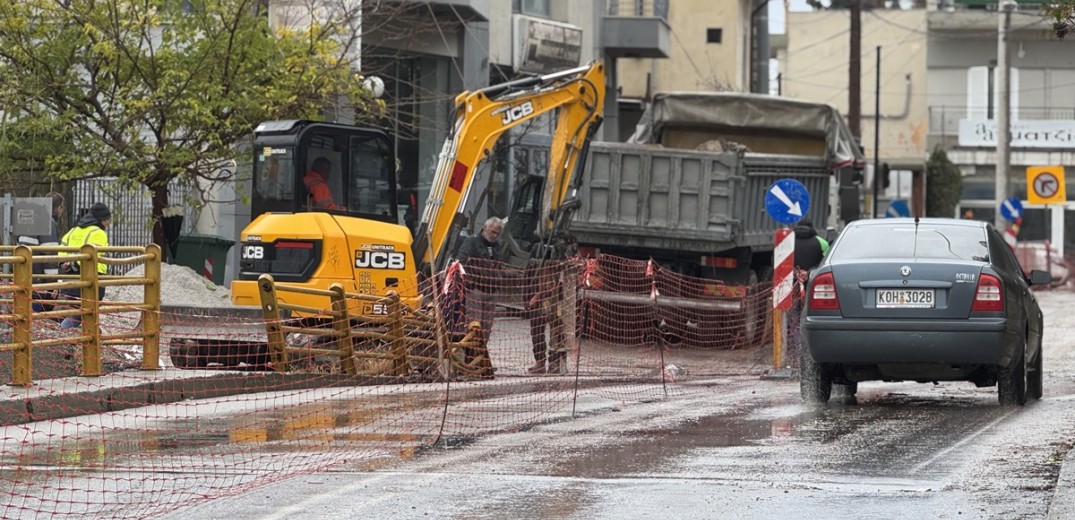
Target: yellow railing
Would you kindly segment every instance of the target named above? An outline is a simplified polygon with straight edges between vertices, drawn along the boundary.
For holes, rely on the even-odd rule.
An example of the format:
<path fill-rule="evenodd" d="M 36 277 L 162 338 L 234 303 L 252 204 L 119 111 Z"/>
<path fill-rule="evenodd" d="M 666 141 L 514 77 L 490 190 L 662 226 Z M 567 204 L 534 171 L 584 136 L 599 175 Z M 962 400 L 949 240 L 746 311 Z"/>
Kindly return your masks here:
<path fill-rule="evenodd" d="M 453 342 L 446 330 L 442 313 L 411 309 L 401 303 L 398 293 L 391 291 L 384 297 L 345 292 L 342 285 L 334 284 L 327 290 L 275 283 L 270 274 L 259 277 L 258 286 L 265 320 L 270 360 L 275 371 L 287 371 L 291 369 L 289 362 L 291 355 L 339 357 L 341 372 L 353 375 L 376 375 L 405 376 L 416 370 L 435 368 L 445 379 L 457 376 L 491 376 L 491 365 L 484 335 L 479 322 L 470 322 L 466 335 Z M 279 292 L 325 297 L 329 305 L 322 309 L 284 303 Z M 285 340 L 289 332 L 328 338 L 320 344 L 332 344 L 335 348 L 290 347 Z M 348 300 L 357 300 L 387 308 L 387 314 L 376 316 L 353 314 L 348 310 Z M 306 316 L 308 320 L 301 325 L 283 318 L 285 311 Z M 373 366 L 360 369 L 355 360 L 373 361 Z M 371 343 L 383 347 L 356 350 L 354 346 Z M 465 348 L 476 354 L 469 362 L 463 354 Z M 311 321 L 320 325 L 311 327 Z"/>
<path fill-rule="evenodd" d="M 0 321 L 12 324 L 12 337 L 10 343 L 0 343 L 0 351 L 13 351 L 12 386 L 29 386 L 32 381 L 33 348 L 76 343 L 82 346 L 81 376 L 102 376 L 102 346 L 140 342 L 142 346 L 142 370 L 159 369 L 161 249 L 156 244 L 144 247 L 46 246 L 33 248 L 21 246 L 0 246 L 0 268 L 7 266 L 0 275 Z M 55 338 L 34 339 L 34 324 L 36 320 L 81 316 L 81 334 Z M 112 312 L 128 312 L 134 310 L 142 311 L 141 330 L 102 335 L 99 325 L 100 315 Z M 144 286 L 143 302 L 99 301 L 99 288 L 139 284 Z M 98 275 L 97 263 L 108 265 L 144 264 L 144 274 L 140 277 Z M 79 274 L 34 274 L 33 264 L 57 264 L 61 262 L 78 262 Z M 34 292 L 60 291 L 78 288 L 81 297 L 79 301 L 58 298 L 34 300 Z M 53 306 L 53 310 L 33 312 L 33 301 Z"/>

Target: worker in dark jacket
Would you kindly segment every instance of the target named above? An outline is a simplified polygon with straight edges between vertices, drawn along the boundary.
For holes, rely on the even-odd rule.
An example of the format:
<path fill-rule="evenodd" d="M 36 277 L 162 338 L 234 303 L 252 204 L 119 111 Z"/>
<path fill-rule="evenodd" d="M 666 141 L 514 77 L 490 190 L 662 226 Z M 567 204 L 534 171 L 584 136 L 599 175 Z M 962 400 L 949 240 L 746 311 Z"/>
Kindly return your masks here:
<path fill-rule="evenodd" d="M 795 238 L 794 261 L 795 267 L 807 271 L 812 270 L 818 266 L 827 252 L 829 244 L 823 237 L 819 236 L 810 219 L 804 219 L 798 222 L 794 228 Z"/>

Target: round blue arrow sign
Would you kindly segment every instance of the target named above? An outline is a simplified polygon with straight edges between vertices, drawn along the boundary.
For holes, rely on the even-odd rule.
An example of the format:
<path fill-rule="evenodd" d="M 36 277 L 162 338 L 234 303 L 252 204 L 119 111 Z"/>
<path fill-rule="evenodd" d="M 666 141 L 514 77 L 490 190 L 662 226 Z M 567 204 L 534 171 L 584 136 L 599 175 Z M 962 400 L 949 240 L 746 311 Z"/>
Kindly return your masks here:
<path fill-rule="evenodd" d="M 999 208 L 1002 216 L 1008 221 L 1013 223 L 1021 217 L 1023 209 L 1021 201 L 1015 197 L 1007 197 L 1001 204 Z"/>
<path fill-rule="evenodd" d="M 886 217 L 910 217 L 910 210 L 908 204 L 901 199 L 893 199 L 890 203 L 885 213 Z"/>
<path fill-rule="evenodd" d="M 784 178 L 776 181 L 767 191 L 765 197 L 765 208 L 769 215 L 778 222 L 785 224 L 791 224 L 799 221 L 807 214 L 809 207 L 809 192 L 803 184 L 793 179 Z"/>

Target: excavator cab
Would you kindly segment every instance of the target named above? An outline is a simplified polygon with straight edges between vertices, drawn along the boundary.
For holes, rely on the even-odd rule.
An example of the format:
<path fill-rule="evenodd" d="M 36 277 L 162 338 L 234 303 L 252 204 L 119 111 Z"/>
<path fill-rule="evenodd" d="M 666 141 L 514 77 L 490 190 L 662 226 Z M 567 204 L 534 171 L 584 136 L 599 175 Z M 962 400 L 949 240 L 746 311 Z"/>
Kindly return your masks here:
<path fill-rule="evenodd" d="M 325 289 L 338 282 L 348 291 L 380 296 L 392 288 L 407 298 L 417 298 L 415 289 L 399 285 L 414 276 L 414 262 L 408 255 L 412 238 L 407 228 L 400 225 L 397 212 L 396 171 L 391 139 L 383 131 L 332 123 L 290 120 L 260 123 L 255 131 L 251 209 L 253 219 L 241 235 L 239 271 L 231 286 L 233 303 L 244 306 L 260 306 L 256 282 L 261 274 L 271 274 L 276 281 Z"/>
<path fill-rule="evenodd" d="M 392 150 L 392 143 L 387 134 L 378 130 L 347 125 L 296 120 L 262 122 L 255 130 L 253 185 L 251 204 L 252 218 L 268 212 L 293 213 L 320 211 L 398 224 L 396 193 L 396 173 Z M 331 202 L 318 201 L 315 193 L 331 194 Z M 316 177 L 309 173 L 320 169 Z M 314 188 L 315 184 L 324 184 L 323 188 Z"/>

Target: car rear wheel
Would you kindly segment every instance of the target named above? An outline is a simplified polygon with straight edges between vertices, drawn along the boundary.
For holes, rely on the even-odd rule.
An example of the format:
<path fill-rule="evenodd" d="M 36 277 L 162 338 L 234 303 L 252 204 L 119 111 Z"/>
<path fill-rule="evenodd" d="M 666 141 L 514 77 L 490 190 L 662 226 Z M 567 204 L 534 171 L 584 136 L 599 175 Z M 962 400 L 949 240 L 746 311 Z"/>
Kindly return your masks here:
<path fill-rule="evenodd" d="M 998 398 L 1001 405 L 1010 406 L 1021 406 L 1025 404 L 1027 400 L 1027 382 L 1028 380 L 1027 371 L 1025 339 L 1017 361 L 1014 365 L 1007 369 L 1002 370 L 1000 376 L 998 383 Z"/>
<path fill-rule="evenodd" d="M 804 402 L 812 404 L 823 404 L 828 402 L 832 394 L 833 378 L 828 369 L 813 360 L 808 351 L 807 347 L 804 342 L 800 349 L 800 384 L 801 396 Z"/>
<path fill-rule="evenodd" d="M 1038 353 L 1027 372 L 1027 389 L 1028 397 L 1036 400 L 1040 400 L 1043 394 L 1043 352 L 1039 346 Z"/>

